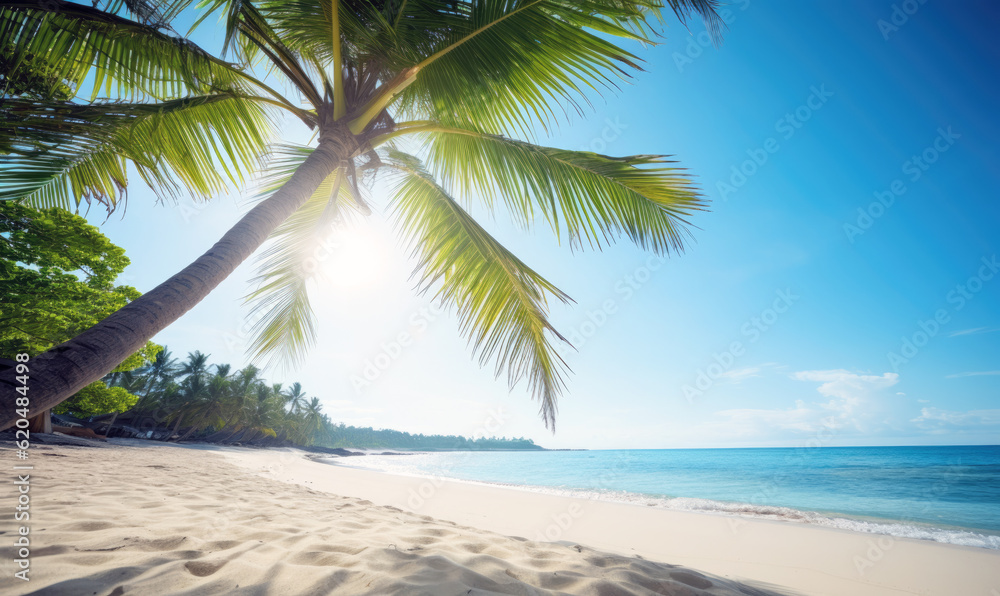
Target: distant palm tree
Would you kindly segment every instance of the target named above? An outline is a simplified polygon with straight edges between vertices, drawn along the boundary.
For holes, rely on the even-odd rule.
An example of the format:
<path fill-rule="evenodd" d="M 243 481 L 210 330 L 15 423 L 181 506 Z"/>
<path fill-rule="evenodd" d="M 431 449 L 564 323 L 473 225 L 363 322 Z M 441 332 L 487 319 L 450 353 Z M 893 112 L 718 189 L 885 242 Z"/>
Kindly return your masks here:
<path fill-rule="evenodd" d="M 190 374 L 179 384 L 179 391 L 173 393 L 169 399 L 164 401 L 164 407 L 168 410 L 167 421 L 175 424 L 169 436 L 175 435 L 185 421 L 191 424 L 197 420 L 199 411 L 208 389 L 203 375 L 197 374 Z"/>
<path fill-rule="evenodd" d="M 548 321 L 548 299 L 569 303 L 570 298 L 502 246 L 463 207 L 475 198 L 488 213 L 503 207 L 523 227 L 545 224 L 572 245 L 600 246 L 622 235 L 657 254 L 683 249 L 688 216 L 704 205 L 687 174 L 660 155 L 617 157 L 545 147 L 515 138 L 560 121 L 557 112 L 583 111 L 587 90 L 610 89 L 638 68 L 639 58 L 612 42 L 613 37 L 648 42 L 665 6 L 683 20 L 697 12 L 715 34 L 721 25 L 713 0 L 447 0 L 212 0 L 202 18 L 215 11 L 224 16 L 226 62 L 175 34 L 168 24 L 191 0 L 157 3 L 95 0 L 95 5 L 51 0 L 17 0 L 0 5 L 0 25 L 13 69 L 1 77 L 0 150 L 8 154 L 0 171 L 0 198 L 71 207 L 85 197 L 114 206 L 124 192 L 129 164 L 163 197 L 185 189 L 204 199 L 248 178 L 266 154 L 274 155 L 263 199 L 202 256 L 173 277 L 73 339 L 33 358 L 31 413 L 47 410 L 106 373 L 195 305 L 270 237 L 276 243 L 263 253 L 262 272 L 250 297 L 260 321 L 250 350 L 259 357 L 297 361 L 316 335 L 303 266 L 322 231 L 346 209 L 365 215 L 373 212 L 358 183 L 367 173 L 388 172 L 395 182 L 391 206 L 403 235 L 414 247 L 422 290 L 437 286 L 437 298 L 457 309 L 461 328 L 482 363 L 492 360 L 512 385 L 525 378 L 546 423 L 552 423 L 566 368 L 553 343 L 564 340 Z M 299 119 L 317 133 L 317 146 L 268 148 L 276 112 Z M 15 421 L 13 371 L 0 382 L 0 429 Z M 251 64 L 302 97 L 292 101 L 251 73 Z M 428 166 L 396 143 L 406 136 L 425 143 Z M 82 103 L 65 100 L 67 88 L 82 94 L 87 86 L 111 98 Z"/>
<path fill-rule="evenodd" d="M 188 359 L 180 367 L 179 374 L 189 377 L 195 377 L 202 378 L 207 374 L 208 366 L 208 361 L 209 355 L 201 353 L 199 350 L 188 354 Z"/>
<path fill-rule="evenodd" d="M 305 393 L 302 389 L 301 383 L 295 381 L 292 386 L 285 391 L 283 395 L 289 408 L 289 413 L 297 413 L 306 403 L 307 399 Z"/>
<path fill-rule="evenodd" d="M 304 407 L 301 413 L 302 419 L 300 431 L 303 442 L 308 442 L 316 438 L 323 428 L 324 417 L 321 411 L 322 407 L 319 398 L 313 397 Z"/>
<path fill-rule="evenodd" d="M 230 365 L 216 365 L 216 374 L 210 377 L 205 387 L 193 393 L 191 405 L 186 409 L 188 413 L 187 422 L 190 426 L 186 433 L 178 438 L 180 442 L 195 432 L 211 427 L 220 430 L 224 424 L 227 403 L 230 396 L 231 381 L 228 376 Z"/>
<path fill-rule="evenodd" d="M 146 382 L 143 388 L 141 397 L 132 410 L 136 412 L 141 412 L 155 390 L 171 380 L 179 373 L 180 369 L 176 359 L 172 357 L 171 352 L 164 346 L 152 362 L 138 371 L 142 375 Z"/>
<path fill-rule="evenodd" d="M 109 381 L 109 385 L 121 387 L 131 394 L 136 395 L 140 393 L 147 384 L 146 378 L 139 372 L 132 370 L 109 374 L 105 380 Z M 112 417 L 104 431 L 105 435 L 109 434 L 121 411 L 115 411 Z"/>
<path fill-rule="evenodd" d="M 260 370 L 251 365 L 239 370 L 234 377 L 231 390 L 232 397 L 231 417 L 238 425 L 245 414 L 245 410 L 249 400 L 256 395 L 256 386 L 261 383 Z"/>
<path fill-rule="evenodd" d="M 249 407 L 247 411 L 247 426 L 250 433 L 244 440 L 252 440 L 262 435 L 276 437 L 275 427 L 281 422 L 283 413 L 281 396 L 273 392 L 272 387 L 263 382 L 257 384 L 254 399 L 249 400 Z"/>

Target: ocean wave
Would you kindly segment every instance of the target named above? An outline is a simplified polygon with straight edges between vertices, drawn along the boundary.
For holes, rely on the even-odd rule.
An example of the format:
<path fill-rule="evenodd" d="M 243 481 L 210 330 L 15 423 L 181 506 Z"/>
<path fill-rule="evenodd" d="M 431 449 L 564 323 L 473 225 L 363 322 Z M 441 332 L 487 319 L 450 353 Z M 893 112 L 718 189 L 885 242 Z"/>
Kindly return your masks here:
<path fill-rule="evenodd" d="M 415 470 L 410 466 L 394 465 L 383 460 L 374 465 L 375 461 L 351 461 L 347 466 L 399 475 L 434 478 L 446 478 L 452 481 L 487 486 L 495 486 L 567 497 L 645 506 L 677 511 L 702 513 L 810 524 L 857 532 L 902 538 L 924 540 L 956 545 L 1000 550 L 1000 536 L 980 533 L 960 528 L 944 528 L 917 522 L 853 518 L 840 515 L 801 510 L 788 507 L 685 497 L 663 497 L 625 491 L 602 489 L 581 489 L 471 480 L 448 477 Z"/>
<path fill-rule="evenodd" d="M 478 484 L 488 484 L 501 485 L 516 489 L 562 496 L 646 506 L 677 511 L 716 514 L 799 523 L 807 523 L 844 530 L 910 539 L 927 540 L 956 545 L 1000 550 L 1000 536 L 975 532 L 959 528 L 942 528 L 918 522 L 906 522 L 852 518 L 786 507 L 685 497 L 659 497 L 624 491 L 602 490 L 586 490 L 537 486 L 474 482 Z"/>

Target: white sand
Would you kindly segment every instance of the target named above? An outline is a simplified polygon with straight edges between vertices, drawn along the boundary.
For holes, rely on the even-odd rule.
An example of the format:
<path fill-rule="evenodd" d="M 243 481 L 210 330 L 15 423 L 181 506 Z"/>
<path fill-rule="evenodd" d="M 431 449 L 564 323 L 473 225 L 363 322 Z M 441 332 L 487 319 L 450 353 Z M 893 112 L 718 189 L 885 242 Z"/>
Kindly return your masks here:
<path fill-rule="evenodd" d="M 682 596 L 762 593 L 735 582 L 786 587 L 789 594 L 923 594 L 995 596 L 1000 593 L 1000 552 L 883 538 L 883 548 L 869 553 L 869 542 L 877 537 L 789 523 L 752 521 L 566 498 L 496 487 L 388 475 L 312 462 L 299 452 L 232 449 L 206 450 L 150 444 L 102 449 L 34 446 L 32 452 L 31 582 L 15 581 L 12 557 L 4 556 L 2 594 L 198 594 L 415 594 L 440 595 L 527 594 L 668 594 Z M 872 565 L 859 575 L 854 557 L 872 556 Z M 12 538 L 15 525 L 5 513 L 4 539 Z M 534 542 L 547 536 L 560 542 Z M 0 451 L 11 462 L 9 448 Z"/>

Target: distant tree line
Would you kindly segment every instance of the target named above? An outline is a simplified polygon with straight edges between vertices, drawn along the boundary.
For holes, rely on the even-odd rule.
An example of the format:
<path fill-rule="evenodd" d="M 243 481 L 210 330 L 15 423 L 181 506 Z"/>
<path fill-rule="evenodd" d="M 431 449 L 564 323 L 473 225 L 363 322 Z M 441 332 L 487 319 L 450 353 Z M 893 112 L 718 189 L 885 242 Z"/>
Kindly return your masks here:
<path fill-rule="evenodd" d="M 406 450 L 451 450 L 542 449 L 530 439 L 484 437 L 473 439 L 452 435 L 424 435 L 384 429 L 363 428 L 334 423 L 324 412 L 320 398 L 307 396 L 299 382 L 287 386 L 267 382 L 254 365 L 235 370 L 228 364 L 209 364 L 207 355 L 197 351 L 188 354 L 185 360 L 179 361 L 164 347 L 148 364 L 133 370 L 109 374 L 104 380 L 109 388 L 116 388 L 134 398 L 119 418 L 123 422 L 116 432 L 156 430 L 158 436 L 171 440 L 203 439 L 217 442 L 272 443 L 286 442 L 306 446 L 344 447 Z M 56 412 L 82 417 L 93 417 L 104 412 L 79 395 L 60 405 Z"/>
<path fill-rule="evenodd" d="M 329 433 L 331 440 L 330 447 L 379 448 L 428 451 L 439 450 L 539 450 L 543 448 L 534 443 L 532 439 L 521 438 L 493 437 L 468 438 L 454 435 L 433 435 L 415 434 L 387 429 L 375 429 L 368 427 L 345 426 L 343 423 L 331 426 Z"/>

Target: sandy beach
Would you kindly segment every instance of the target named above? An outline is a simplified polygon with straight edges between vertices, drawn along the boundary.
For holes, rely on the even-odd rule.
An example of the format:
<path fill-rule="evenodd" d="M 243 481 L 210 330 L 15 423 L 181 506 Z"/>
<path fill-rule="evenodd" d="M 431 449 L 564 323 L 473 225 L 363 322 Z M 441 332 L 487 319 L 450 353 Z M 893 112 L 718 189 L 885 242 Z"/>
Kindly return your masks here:
<path fill-rule="evenodd" d="M 492 486 L 384 474 L 313 461 L 302 451 L 180 446 L 120 440 L 99 448 L 37 445 L 32 447 L 31 506 L 31 582 L 15 581 L 12 557 L 4 558 L 4 594 L 132 594 L 581 594 L 606 596 L 633 594 L 705 595 L 740 594 L 906 594 L 995 596 L 1000 590 L 1000 552 L 842 531 L 800 524 L 668 511 L 645 507 L 575 499 Z M 8 520 L 2 532 L 12 537 L 15 525 Z"/>

